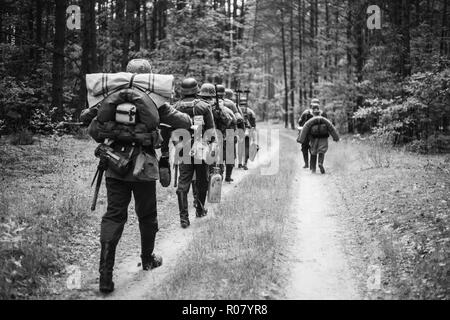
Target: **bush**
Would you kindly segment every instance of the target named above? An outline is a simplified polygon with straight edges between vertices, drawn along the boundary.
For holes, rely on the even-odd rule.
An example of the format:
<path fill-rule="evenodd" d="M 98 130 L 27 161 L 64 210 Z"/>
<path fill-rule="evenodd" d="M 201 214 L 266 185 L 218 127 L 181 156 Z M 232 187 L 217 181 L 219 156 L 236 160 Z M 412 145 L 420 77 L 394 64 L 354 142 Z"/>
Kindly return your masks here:
<path fill-rule="evenodd" d="M 10 143 L 13 145 L 29 145 L 33 144 L 33 135 L 29 130 L 25 129 L 22 129 L 18 132 L 13 134 L 11 137 Z"/>
<path fill-rule="evenodd" d="M 406 150 L 423 154 L 446 153 L 450 153 L 450 136 L 441 134 L 437 134 L 429 137 L 426 139 L 416 140 L 410 143 L 405 146 Z"/>

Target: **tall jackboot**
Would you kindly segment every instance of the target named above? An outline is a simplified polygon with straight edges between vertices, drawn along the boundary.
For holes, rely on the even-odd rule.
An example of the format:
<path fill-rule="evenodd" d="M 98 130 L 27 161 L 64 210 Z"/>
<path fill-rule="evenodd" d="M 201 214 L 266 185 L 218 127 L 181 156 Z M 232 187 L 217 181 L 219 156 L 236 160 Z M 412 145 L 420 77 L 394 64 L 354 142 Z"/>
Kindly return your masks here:
<path fill-rule="evenodd" d="M 113 273 L 113 269 L 115 261 L 115 254 L 117 243 L 112 241 L 106 242 L 102 241 L 101 244 L 100 262 L 99 269 L 100 276 L 99 283 L 99 288 L 100 292 L 105 293 L 111 293 L 114 289 L 114 282 L 112 281 Z"/>
<path fill-rule="evenodd" d="M 316 173 L 317 156 L 318 155 L 311 155 L 310 162 L 310 168 L 312 172 L 312 173 Z"/>
<path fill-rule="evenodd" d="M 231 182 L 229 183 L 233 182 L 233 179 L 231 177 L 234 166 L 233 164 L 226 164 L 226 172 L 225 177 L 226 175 L 225 181 L 227 182 Z"/>
<path fill-rule="evenodd" d="M 207 192 L 207 190 L 204 185 L 203 187 L 198 186 L 198 205 L 196 209 L 196 217 L 199 218 L 206 216 L 208 212 L 208 210 L 204 208 L 206 200 Z"/>
<path fill-rule="evenodd" d="M 198 190 L 196 180 L 193 180 L 191 184 L 192 186 L 192 192 L 194 200 L 193 199 L 193 204 L 194 208 L 197 208 L 198 204 Z"/>
<path fill-rule="evenodd" d="M 190 224 L 188 210 L 188 202 L 187 193 L 183 192 L 179 192 L 177 191 L 178 202 L 180 215 L 180 223 L 182 228 L 188 228 Z"/>
<path fill-rule="evenodd" d="M 324 158 L 325 154 L 324 153 L 320 153 L 319 155 L 318 153 L 318 164 L 321 174 L 325 174 L 325 170 L 323 165 L 324 163 Z"/>
<path fill-rule="evenodd" d="M 141 237 L 141 256 L 142 266 L 143 270 L 148 270 L 153 269 L 162 265 L 162 257 L 154 254 L 153 252 L 155 244 L 155 240 L 157 231 L 157 227 L 147 224 L 143 221 L 139 221 L 139 225 Z"/>
<path fill-rule="evenodd" d="M 305 164 L 303 168 L 309 168 L 309 152 L 307 148 L 306 150 L 302 150 L 303 157 L 304 161 Z"/>

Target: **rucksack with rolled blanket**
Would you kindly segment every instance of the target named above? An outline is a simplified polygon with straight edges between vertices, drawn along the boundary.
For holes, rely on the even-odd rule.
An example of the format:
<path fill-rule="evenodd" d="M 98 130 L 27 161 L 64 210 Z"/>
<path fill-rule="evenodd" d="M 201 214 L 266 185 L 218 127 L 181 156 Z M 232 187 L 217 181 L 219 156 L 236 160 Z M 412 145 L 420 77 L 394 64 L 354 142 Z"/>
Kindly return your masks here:
<path fill-rule="evenodd" d="M 330 136 L 329 133 L 327 124 L 319 118 L 318 123 L 317 123 L 311 126 L 310 131 L 309 133 L 311 137 L 316 138 L 327 138 Z"/>
<path fill-rule="evenodd" d="M 158 162 L 154 150 L 161 147 L 162 139 L 159 128 L 160 122 L 158 108 L 158 104 L 169 98 L 160 95 L 160 100 L 150 96 L 155 93 L 155 75 L 149 74 L 140 74 L 121 73 L 117 74 L 99 74 L 87 75 L 88 102 L 96 104 L 85 113 L 96 113 L 96 117 L 90 123 L 88 132 L 94 140 L 100 143 L 95 154 L 117 175 L 124 177 L 132 171 L 135 179 L 143 181 L 154 181 L 159 179 Z M 167 87 L 172 86 L 172 76 L 163 76 Z"/>

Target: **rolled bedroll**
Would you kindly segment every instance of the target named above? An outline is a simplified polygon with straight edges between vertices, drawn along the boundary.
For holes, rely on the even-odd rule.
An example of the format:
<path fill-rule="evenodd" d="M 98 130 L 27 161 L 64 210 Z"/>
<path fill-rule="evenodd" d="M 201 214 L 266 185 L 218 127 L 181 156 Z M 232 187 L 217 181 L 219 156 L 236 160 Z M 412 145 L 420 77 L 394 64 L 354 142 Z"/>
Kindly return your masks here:
<path fill-rule="evenodd" d="M 149 74 L 135 74 L 123 72 L 118 73 L 102 73 L 86 74 L 86 82 L 88 106 L 89 108 L 98 104 L 112 93 L 127 88 L 135 88 L 141 90 L 151 97 L 158 107 L 170 99 L 173 91 L 174 79 L 173 75 Z"/>

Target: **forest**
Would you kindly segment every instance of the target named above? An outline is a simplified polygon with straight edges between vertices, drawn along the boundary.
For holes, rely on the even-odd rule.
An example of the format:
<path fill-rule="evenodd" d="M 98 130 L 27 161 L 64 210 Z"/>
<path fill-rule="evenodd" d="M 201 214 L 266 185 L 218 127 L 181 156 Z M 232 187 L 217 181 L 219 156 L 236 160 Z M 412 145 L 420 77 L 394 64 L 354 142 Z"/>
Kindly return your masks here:
<path fill-rule="evenodd" d="M 308 105 L 310 99 L 317 96 L 323 101 L 324 107 L 342 132 L 359 133 L 373 133 L 395 144 L 408 144 L 413 150 L 421 152 L 445 152 L 449 143 L 450 99 L 448 86 L 450 42 L 449 34 L 448 3 L 444 0 L 375 0 L 371 1 L 303 0 L 282 1 L 262 0 L 152 0 L 54 0 L 4 0 L 0 10 L 0 73 L 0 126 L 2 133 L 52 133 L 61 120 L 75 121 L 83 108 L 86 95 L 84 75 L 88 73 L 123 71 L 130 58 L 148 58 L 158 73 L 175 75 L 178 83 L 186 76 L 192 76 L 203 82 L 223 83 L 232 89 L 249 88 L 252 105 L 261 120 L 278 119 L 293 129 L 300 114 Z M 380 28 L 368 28 L 368 7 L 375 5 L 380 9 Z M 67 11 L 70 5 L 80 6 L 80 28 L 68 28 L 69 22 L 78 13 Z"/>
<path fill-rule="evenodd" d="M 192 218 L 192 227 L 182 231 L 179 226 L 175 165 L 168 188 L 156 183 L 159 229 L 155 250 L 164 256 L 164 267 L 143 275 L 139 267 L 139 218 L 131 214 L 117 255 L 116 294 L 109 298 L 134 299 L 266 300 L 271 299 L 448 299 L 450 295 L 450 168 L 450 9 L 448 0 L 43 0 L 1 0 L 0 13 L 0 299 L 97 299 L 100 219 L 109 205 L 105 186 L 100 187 L 97 211 L 89 211 L 93 195 L 92 179 L 97 168 L 96 145 L 80 122 L 80 115 L 87 106 L 86 74 L 124 72 L 130 59 L 143 58 L 151 63 L 153 73 L 175 76 L 172 104 L 181 97 L 180 86 L 184 77 L 194 77 L 200 84 L 208 82 L 248 93 L 249 107 L 256 112 L 258 133 L 279 132 L 278 141 L 265 141 L 247 170 L 235 166 L 233 183 L 224 183 L 221 204 L 208 204 L 210 214 L 203 219 Z M 325 174 L 314 174 L 303 164 L 297 137 L 298 120 L 314 99 L 319 99 L 320 106 L 340 134 L 339 144 L 330 141 Z M 259 173 L 270 160 L 280 165 L 276 174 L 264 175 Z M 68 281 L 79 273 L 79 288 Z M 378 288 L 371 282 L 379 275 Z"/>

